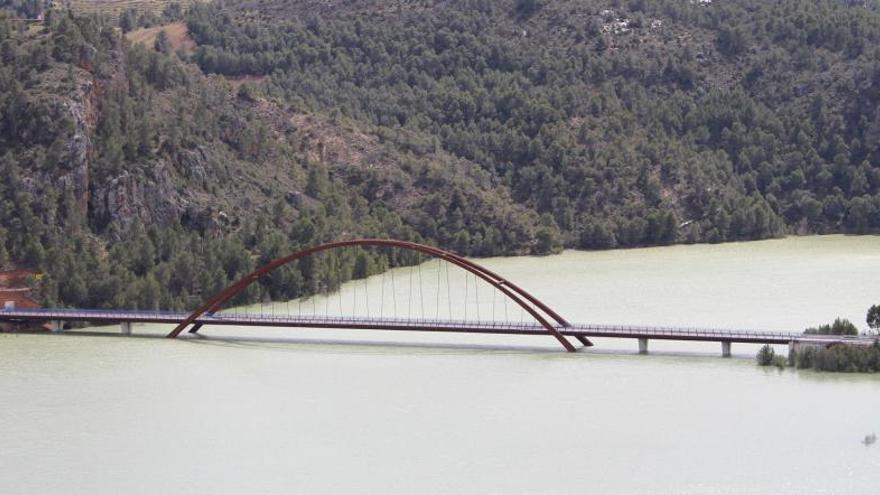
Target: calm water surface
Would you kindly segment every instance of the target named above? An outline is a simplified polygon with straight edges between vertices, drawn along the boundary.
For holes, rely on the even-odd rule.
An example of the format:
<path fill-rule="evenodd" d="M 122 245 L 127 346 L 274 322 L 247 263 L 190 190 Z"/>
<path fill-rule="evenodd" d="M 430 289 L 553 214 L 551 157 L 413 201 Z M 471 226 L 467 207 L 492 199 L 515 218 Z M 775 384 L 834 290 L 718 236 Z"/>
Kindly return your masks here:
<path fill-rule="evenodd" d="M 0 335 L 0 493 L 463 493 L 875 494 L 880 483 L 880 445 L 866 447 L 859 442 L 867 433 L 880 432 L 880 375 L 832 375 L 763 369 L 753 365 L 754 346 L 734 346 L 734 359 L 721 359 L 719 344 L 651 342 L 652 355 L 636 356 L 632 340 L 599 340 L 592 350 L 571 355 L 558 351 L 553 338 L 244 329 L 205 329 L 210 338 L 181 341 L 77 335 L 42 336 Z M 572 321 L 688 325 L 796 330 L 844 316 L 863 326 L 866 307 L 880 301 L 880 237 L 829 236 L 710 246 L 690 246 L 483 260 L 484 264 L 528 289 Z M 139 335 L 159 335 L 167 327 L 134 327 Z"/>

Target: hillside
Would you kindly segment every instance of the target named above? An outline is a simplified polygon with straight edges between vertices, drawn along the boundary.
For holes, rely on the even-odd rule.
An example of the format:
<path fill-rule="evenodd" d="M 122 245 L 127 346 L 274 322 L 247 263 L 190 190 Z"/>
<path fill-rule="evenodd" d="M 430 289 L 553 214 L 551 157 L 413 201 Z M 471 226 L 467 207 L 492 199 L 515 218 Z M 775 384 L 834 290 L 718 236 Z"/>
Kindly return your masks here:
<path fill-rule="evenodd" d="M 188 11 L 171 4 L 97 17 L 55 9 L 38 26 L 0 19 L 0 264 L 46 271 L 39 290 L 46 302 L 87 306 L 188 307 L 258 263 L 300 246 L 355 235 L 388 236 L 428 241 L 471 255 L 546 253 L 564 247 L 597 248 L 766 238 L 787 233 L 870 232 L 880 231 L 880 14 L 873 8 L 828 1 L 557 1 L 233 1 L 193 4 Z M 359 253 L 315 265 L 291 267 L 246 297 L 292 297 L 331 288 L 354 274 L 355 256 L 368 272 L 415 260 Z M 15 1 L 16 15 L 34 6 Z"/>
<path fill-rule="evenodd" d="M 538 216 L 513 202 L 508 194 L 475 166 L 400 131 L 391 132 L 293 108 L 263 94 L 251 83 L 204 75 L 172 56 L 125 42 L 118 31 L 91 18 L 49 13 L 44 29 L 20 31 L 8 23 L 0 24 L 6 63 L 0 74 L 3 116 L 0 132 L 0 220 L 0 263 L 31 267 L 48 273 L 40 288 L 47 302 L 88 306 L 189 307 L 259 263 L 296 247 L 356 234 L 430 240 L 452 246 L 463 231 L 485 240 L 458 244 L 474 254 L 527 252 L 535 236 Z M 294 268 L 248 298 L 293 296 L 333 287 L 353 274 L 330 269 L 326 267 Z M 410 260 L 393 258 L 372 260 L 369 270 Z M 397 143 L 411 139 L 408 149 Z"/>
<path fill-rule="evenodd" d="M 272 85 L 288 99 L 319 111 L 335 111 L 375 125 L 412 129 L 434 136 L 447 151 L 475 162 L 510 188 L 516 201 L 542 214 L 551 213 L 569 245 L 587 247 L 761 238 L 791 232 L 867 231 L 878 227 L 876 195 L 880 184 L 876 79 L 880 18 L 875 10 L 833 2 L 733 0 L 713 3 L 674 1 L 655 2 L 391 2 L 230 2 L 196 6 L 187 17 L 191 34 L 199 46 L 194 59 L 204 71 L 230 75 L 271 74 Z"/>

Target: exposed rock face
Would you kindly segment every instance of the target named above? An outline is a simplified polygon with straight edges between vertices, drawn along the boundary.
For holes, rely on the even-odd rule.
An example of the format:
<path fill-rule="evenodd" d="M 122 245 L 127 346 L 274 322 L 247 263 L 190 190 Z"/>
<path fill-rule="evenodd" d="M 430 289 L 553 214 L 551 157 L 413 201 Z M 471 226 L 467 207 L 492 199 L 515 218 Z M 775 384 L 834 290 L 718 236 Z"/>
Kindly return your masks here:
<path fill-rule="evenodd" d="M 199 181 L 206 181 L 208 177 L 206 166 L 209 160 L 208 155 L 204 147 L 200 146 L 192 150 L 180 150 L 177 154 L 177 170 L 185 177 Z"/>
<path fill-rule="evenodd" d="M 178 223 L 191 204 L 177 193 L 168 164 L 163 160 L 158 160 L 145 176 L 141 176 L 126 172 L 100 185 L 96 185 L 92 193 L 91 217 L 99 229 L 108 235 L 117 239 L 121 238 L 137 219 L 144 225 L 156 224 L 161 227 L 167 227 Z"/>
<path fill-rule="evenodd" d="M 66 161 L 69 167 L 68 171 L 58 179 L 64 189 L 71 189 L 82 214 L 87 214 L 89 194 L 90 168 L 93 155 L 93 146 L 91 136 L 94 131 L 96 120 L 96 112 L 93 101 L 94 83 L 90 80 L 83 80 L 80 85 L 74 97 L 63 103 L 64 110 L 73 123 L 73 133 L 70 139 L 66 151 Z"/>
<path fill-rule="evenodd" d="M 90 185 L 90 170 L 94 152 L 92 139 L 96 120 L 94 106 L 94 83 L 91 79 L 80 77 L 74 91 L 67 95 L 47 98 L 41 95 L 31 95 L 28 104 L 34 108 L 36 114 L 44 116 L 41 121 L 20 133 L 21 142 L 47 147 L 52 144 L 60 137 L 62 146 L 57 149 L 53 147 L 48 153 L 52 159 L 46 161 L 47 166 L 40 166 L 32 168 L 27 176 L 21 178 L 21 186 L 36 197 L 42 197 L 48 184 L 60 195 L 74 198 L 76 205 L 83 216 L 87 215 Z"/>
<path fill-rule="evenodd" d="M 81 55 L 78 87 L 66 98 L 59 100 L 58 109 L 59 118 L 69 119 L 72 123 L 72 131 L 66 145 L 63 171 L 53 179 L 63 192 L 72 192 L 82 213 L 95 228 L 97 233 L 112 240 L 123 238 L 134 223 L 167 227 L 180 223 L 206 231 L 224 228 L 229 222 L 226 214 L 210 207 L 196 205 L 196 195 L 178 189 L 174 178 L 179 175 L 191 181 L 204 182 L 208 180 L 208 167 L 211 162 L 210 151 L 201 147 L 191 150 L 181 150 L 171 160 L 161 158 L 139 170 L 125 172 L 117 176 L 95 181 L 91 181 L 91 168 L 94 156 L 93 138 L 101 110 L 101 98 L 109 87 L 122 88 L 127 87 L 128 81 L 124 70 L 114 71 L 109 78 L 100 79 L 90 72 L 97 52 L 93 47 L 85 46 Z M 119 62 L 114 67 L 124 68 L 124 52 L 120 46 L 110 54 Z"/>
<path fill-rule="evenodd" d="M 186 228 L 206 233 L 219 233 L 237 225 L 239 219 L 224 212 L 213 197 L 190 189 L 183 185 L 187 183 L 203 184 L 209 181 L 208 171 L 217 158 L 212 156 L 211 151 L 201 146 L 191 150 L 181 150 L 176 154 L 174 163 L 162 157 L 140 172 L 126 172 L 109 180 L 92 185 L 90 217 L 98 232 L 115 240 L 122 238 L 134 222 L 166 228 L 179 224 Z"/>

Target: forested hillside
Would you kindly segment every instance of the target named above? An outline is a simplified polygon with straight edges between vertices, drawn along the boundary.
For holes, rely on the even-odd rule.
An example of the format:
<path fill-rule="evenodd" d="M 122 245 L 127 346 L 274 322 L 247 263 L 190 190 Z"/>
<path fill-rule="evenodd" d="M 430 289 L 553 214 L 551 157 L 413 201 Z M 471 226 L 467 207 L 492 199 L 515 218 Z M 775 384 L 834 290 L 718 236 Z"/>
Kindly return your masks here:
<path fill-rule="evenodd" d="M 49 274 L 40 288 L 48 304 L 186 308 L 261 262 L 301 246 L 358 235 L 385 236 L 427 241 L 470 255 L 548 253 L 564 247 L 597 248 L 766 238 L 790 233 L 875 232 L 880 230 L 880 17 L 873 4 L 802 0 L 518 1 L 231 0 L 104 18 L 51 9 L 38 25 L 12 19 L 41 2 L 8 2 L 17 10 L 0 21 L 0 263 L 39 269 Z M 246 297 L 292 297 L 334 287 L 343 280 L 413 260 L 355 253 L 289 268 Z M 187 44 L 175 46 L 160 26 L 170 23 L 188 28 Z M 159 26 L 137 38 L 151 41 L 132 44 L 123 34 L 143 26 Z"/>
<path fill-rule="evenodd" d="M 879 227 L 877 195 L 880 177 L 880 115 L 877 111 L 880 18 L 875 11 L 828 1 L 618 1 L 471 1 L 453 2 L 220 2 L 195 7 L 187 19 L 199 48 L 194 58 L 204 71 L 231 75 L 270 74 L 270 88 L 288 100 L 318 111 L 335 111 L 378 126 L 412 129 L 436 138 L 445 150 L 475 162 L 509 187 L 517 202 L 552 216 L 569 245 L 587 247 L 762 238 L 785 232 L 865 231 Z"/>

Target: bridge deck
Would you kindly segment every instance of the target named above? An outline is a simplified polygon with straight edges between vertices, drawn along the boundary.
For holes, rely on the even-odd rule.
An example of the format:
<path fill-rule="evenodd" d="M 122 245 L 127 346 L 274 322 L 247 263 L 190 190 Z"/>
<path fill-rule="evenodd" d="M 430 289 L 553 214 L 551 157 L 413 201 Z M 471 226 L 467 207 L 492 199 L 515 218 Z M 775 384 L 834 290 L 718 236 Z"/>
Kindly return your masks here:
<path fill-rule="evenodd" d="M 278 316 L 262 314 L 230 313 L 220 313 L 200 317 L 196 322 L 205 325 L 318 328 L 407 331 L 450 332 L 519 335 L 546 335 L 546 329 L 538 324 L 511 322 L 385 318 L 297 316 Z M 841 342 L 870 345 L 874 339 L 863 337 L 826 336 L 805 335 L 797 333 L 755 330 L 665 327 L 629 325 L 574 324 L 568 327 L 556 327 L 562 335 L 573 337 L 642 338 L 653 339 L 766 344 L 787 344 L 793 341 L 829 344 Z M 130 311 L 66 309 L 2 309 L 0 313 L 0 320 L 11 321 L 76 321 L 96 323 L 153 323 L 178 324 L 186 318 L 188 313 L 180 312 Z"/>

